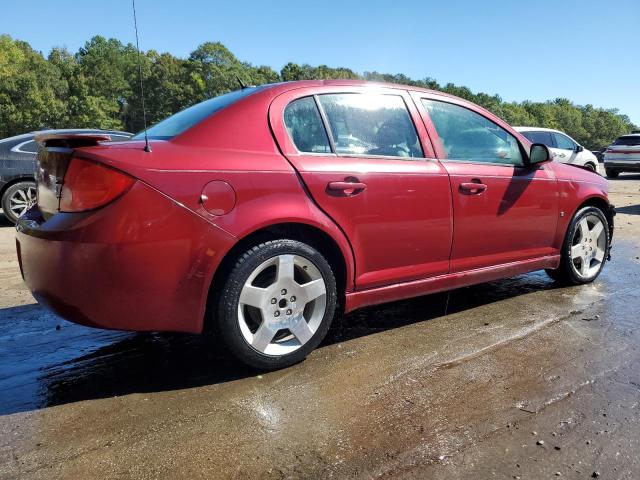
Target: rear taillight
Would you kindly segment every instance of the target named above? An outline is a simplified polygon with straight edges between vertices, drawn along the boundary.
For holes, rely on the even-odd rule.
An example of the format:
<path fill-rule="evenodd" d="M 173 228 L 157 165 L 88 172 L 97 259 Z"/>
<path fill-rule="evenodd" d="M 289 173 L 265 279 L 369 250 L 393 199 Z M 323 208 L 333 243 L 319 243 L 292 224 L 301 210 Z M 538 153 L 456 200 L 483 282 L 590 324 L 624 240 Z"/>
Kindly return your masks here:
<path fill-rule="evenodd" d="M 77 212 L 95 209 L 111 202 L 126 192 L 135 182 L 133 178 L 123 173 L 97 163 L 76 158 L 72 158 L 64 178 L 60 202 L 60 212 Z"/>

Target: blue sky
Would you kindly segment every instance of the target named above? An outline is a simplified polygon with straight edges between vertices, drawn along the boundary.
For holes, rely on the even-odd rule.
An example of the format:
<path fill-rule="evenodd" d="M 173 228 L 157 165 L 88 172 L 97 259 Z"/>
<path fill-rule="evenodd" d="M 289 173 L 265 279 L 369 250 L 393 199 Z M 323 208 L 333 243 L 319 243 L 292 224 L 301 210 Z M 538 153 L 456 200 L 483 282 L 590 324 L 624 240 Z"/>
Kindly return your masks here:
<path fill-rule="evenodd" d="M 321 2 L 277 1 L 136 0 L 142 47 L 186 57 L 199 43 L 220 40 L 241 60 L 268 65 L 278 70 L 288 62 L 345 66 L 359 72 L 375 70 L 390 73 L 404 73 L 414 78 L 433 77 L 441 83 L 451 82 L 489 93 L 497 93 L 507 100 L 542 100 L 565 97 L 577 103 L 619 109 L 640 126 L 640 63 L 637 59 L 640 42 L 640 0 L 593 1 L 589 0 L 432 1 L 426 0 L 370 1 L 326 0 Z M 27 41 L 36 49 L 47 53 L 52 46 L 65 46 L 74 51 L 92 36 L 98 34 L 128 42 L 134 39 L 130 0 L 95 1 L 47 0 L 21 0 L 3 4 L 0 20 L 0 32 Z"/>

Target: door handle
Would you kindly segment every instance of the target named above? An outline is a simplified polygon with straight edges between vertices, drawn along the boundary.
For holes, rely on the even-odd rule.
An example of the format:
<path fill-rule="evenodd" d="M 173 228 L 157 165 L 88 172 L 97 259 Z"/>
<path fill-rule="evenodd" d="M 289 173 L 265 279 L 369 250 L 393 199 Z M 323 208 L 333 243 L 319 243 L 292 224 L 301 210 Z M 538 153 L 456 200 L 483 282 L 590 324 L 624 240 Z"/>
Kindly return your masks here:
<path fill-rule="evenodd" d="M 357 181 L 333 181 L 328 183 L 327 188 L 329 192 L 338 193 L 349 196 L 358 194 L 367 189 L 367 184 Z"/>
<path fill-rule="evenodd" d="M 487 189 L 487 185 L 482 183 L 472 182 L 464 182 L 460 184 L 459 189 L 461 193 L 470 195 L 475 194 L 481 194 Z"/>

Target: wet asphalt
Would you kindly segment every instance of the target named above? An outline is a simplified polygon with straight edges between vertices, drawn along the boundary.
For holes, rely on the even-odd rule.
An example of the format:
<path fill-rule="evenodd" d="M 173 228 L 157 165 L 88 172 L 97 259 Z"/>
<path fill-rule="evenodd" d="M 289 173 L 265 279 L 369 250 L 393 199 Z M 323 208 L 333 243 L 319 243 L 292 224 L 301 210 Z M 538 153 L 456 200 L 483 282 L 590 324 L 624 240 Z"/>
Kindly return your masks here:
<path fill-rule="evenodd" d="M 13 229 L 0 218 L 0 478 L 524 478 L 640 478 L 640 176 L 624 175 L 611 183 L 612 200 L 618 207 L 612 261 L 593 285 L 560 288 L 541 272 L 401 302 L 359 310 L 337 321 L 321 347 L 302 363 L 281 371 L 263 374 L 238 365 L 212 340 L 201 336 L 174 334 L 139 334 L 97 330 L 70 324 L 38 306 L 22 285 L 14 251 Z"/>

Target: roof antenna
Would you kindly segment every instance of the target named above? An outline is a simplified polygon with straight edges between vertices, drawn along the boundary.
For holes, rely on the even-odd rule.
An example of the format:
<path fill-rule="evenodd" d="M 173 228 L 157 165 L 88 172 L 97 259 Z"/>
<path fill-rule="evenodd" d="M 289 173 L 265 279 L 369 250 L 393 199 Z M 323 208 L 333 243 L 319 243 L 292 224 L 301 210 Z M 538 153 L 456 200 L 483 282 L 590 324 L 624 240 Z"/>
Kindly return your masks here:
<path fill-rule="evenodd" d="M 242 80 L 239 76 L 239 75 L 236 74 L 235 76 L 242 90 L 247 88 L 247 86 Z"/>
<path fill-rule="evenodd" d="M 138 33 L 136 13 L 135 0 L 132 0 L 133 13 L 134 19 L 134 24 L 136 41 L 137 57 L 138 69 L 140 84 L 142 107 L 145 145 L 144 150 L 146 152 L 150 152 L 152 151 L 149 145 L 147 131 L 146 113 L 145 104 L 145 100 L 142 69 L 140 51 L 139 46 Z"/>

